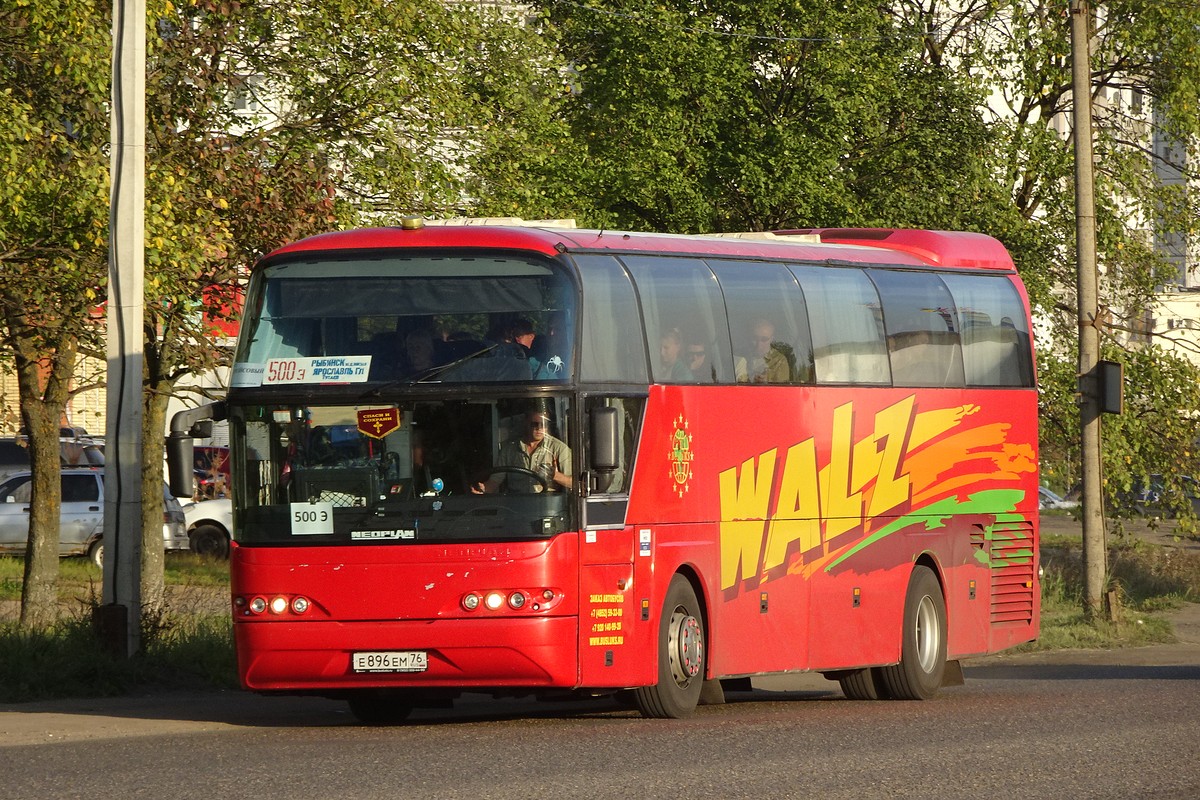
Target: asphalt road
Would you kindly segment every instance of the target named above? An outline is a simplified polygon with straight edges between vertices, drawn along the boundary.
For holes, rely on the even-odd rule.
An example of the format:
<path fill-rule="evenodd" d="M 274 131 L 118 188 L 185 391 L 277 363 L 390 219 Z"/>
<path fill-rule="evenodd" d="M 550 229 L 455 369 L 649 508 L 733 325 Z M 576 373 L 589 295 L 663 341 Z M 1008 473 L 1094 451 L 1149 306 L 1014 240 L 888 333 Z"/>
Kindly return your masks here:
<path fill-rule="evenodd" d="M 688 721 L 646 720 L 606 702 L 551 704 L 468 696 L 451 711 L 418 711 L 407 725 L 391 728 L 360 727 L 341 702 L 299 697 L 264 697 L 238 692 L 177 693 L 0 706 L 0 789 L 10 798 L 337 798 L 472 798 L 804 798 L 869 800 L 873 798 L 1175 798 L 1200 799 L 1200 605 L 1172 614 L 1179 643 L 1138 648 L 995 655 L 967 663 L 967 685 L 945 689 L 935 700 L 921 703 L 847 701 L 834 684 L 811 674 L 757 680 L 754 693 L 732 695 L 726 705 L 701 707 Z"/>
<path fill-rule="evenodd" d="M 1200 634 L 1189 642 L 1117 651 L 1082 651 L 990 657 L 969 663 L 966 686 L 950 688 L 928 703 L 845 701 L 835 684 L 811 675 L 772 677 L 722 706 L 703 707 L 688 721 L 645 720 L 605 702 L 554 704 L 469 697 L 452 711 L 419 711 L 407 725 L 391 728 L 359 727 L 341 703 L 313 698 L 263 697 L 236 692 L 180 694 L 0 706 L 0 787 L 12 798 L 473 798 L 896 798 L 1200 798 Z M 1200 617 L 1194 606 L 1180 616 Z"/>

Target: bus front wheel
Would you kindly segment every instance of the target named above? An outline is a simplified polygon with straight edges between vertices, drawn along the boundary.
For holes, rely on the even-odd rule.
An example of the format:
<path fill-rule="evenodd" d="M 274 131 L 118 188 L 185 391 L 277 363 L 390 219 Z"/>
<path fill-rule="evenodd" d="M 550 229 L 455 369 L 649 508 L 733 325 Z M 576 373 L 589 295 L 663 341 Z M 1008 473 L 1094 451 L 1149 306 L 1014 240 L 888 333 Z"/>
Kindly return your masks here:
<path fill-rule="evenodd" d="M 917 566 L 911 575 L 905 601 L 902 635 L 901 659 L 899 664 L 881 668 L 883 680 L 891 697 L 898 700 L 925 700 L 935 695 L 942 682 L 946 667 L 947 651 L 947 629 L 944 597 L 937 579 L 932 570 L 924 566 Z"/>
<path fill-rule="evenodd" d="M 658 640 L 658 672 L 656 685 L 635 689 L 636 704 L 643 716 L 651 718 L 682 718 L 691 715 L 698 703 L 705 676 L 706 648 L 703 613 L 691 584 L 684 576 L 676 574 L 669 585 L 662 612 Z"/>

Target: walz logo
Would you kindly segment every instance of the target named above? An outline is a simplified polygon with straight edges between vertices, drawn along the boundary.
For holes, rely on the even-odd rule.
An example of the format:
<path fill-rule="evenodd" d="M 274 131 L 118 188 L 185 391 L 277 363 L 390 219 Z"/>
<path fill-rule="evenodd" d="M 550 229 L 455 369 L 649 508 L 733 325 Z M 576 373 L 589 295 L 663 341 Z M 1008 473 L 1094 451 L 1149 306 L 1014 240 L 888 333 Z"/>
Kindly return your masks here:
<path fill-rule="evenodd" d="M 673 489 L 681 499 L 688 490 L 688 485 L 692 475 L 692 463 L 694 456 L 691 446 L 693 437 L 687 431 L 688 425 L 682 414 L 674 422 L 674 432 L 672 438 L 671 460 L 672 464 L 671 474 L 675 485 Z"/>

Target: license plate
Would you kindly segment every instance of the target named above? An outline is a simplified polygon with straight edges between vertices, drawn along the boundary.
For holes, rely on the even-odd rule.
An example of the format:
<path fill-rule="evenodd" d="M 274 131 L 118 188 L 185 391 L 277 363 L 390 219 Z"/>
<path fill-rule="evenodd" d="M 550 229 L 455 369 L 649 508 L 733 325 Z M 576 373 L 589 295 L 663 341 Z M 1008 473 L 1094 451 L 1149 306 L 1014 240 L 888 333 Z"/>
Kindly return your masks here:
<path fill-rule="evenodd" d="M 356 652 L 352 654 L 352 667 L 354 672 L 425 672 L 428 668 L 428 657 L 426 651 L 378 651 L 376 652 Z"/>

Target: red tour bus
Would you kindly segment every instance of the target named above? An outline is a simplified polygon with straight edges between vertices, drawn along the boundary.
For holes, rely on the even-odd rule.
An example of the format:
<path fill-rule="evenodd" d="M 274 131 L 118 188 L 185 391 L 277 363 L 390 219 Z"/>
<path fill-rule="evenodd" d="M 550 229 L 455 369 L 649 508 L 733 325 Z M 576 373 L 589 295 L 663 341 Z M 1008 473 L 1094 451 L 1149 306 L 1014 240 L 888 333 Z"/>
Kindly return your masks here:
<path fill-rule="evenodd" d="M 856 699 L 923 699 L 962 677 L 958 660 L 1034 640 L 1039 630 L 1036 394 L 1027 297 L 1004 247 L 988 235 L 932 231 L 824 229 L 738 237 L 675 236 L 512 225 L 427 225 L 413 218 L 400 227 L 329 233 L 288 245 L 265 257 L 252 273 L 228 396 L 224 403 L 183 412 L 171 422 L 170 463 L 190 481 L 190 441 L 215 419 L 230 420 L 235 531 L 230 563 L 234 627 L 241 683 L 253 691 L 340 696 L 364 722 L 400 720 L 416 707 L 445 705 L 460 693 L 620 696 L 651 717 L 682 717 L 756 675 L 819 671 Z"/>

